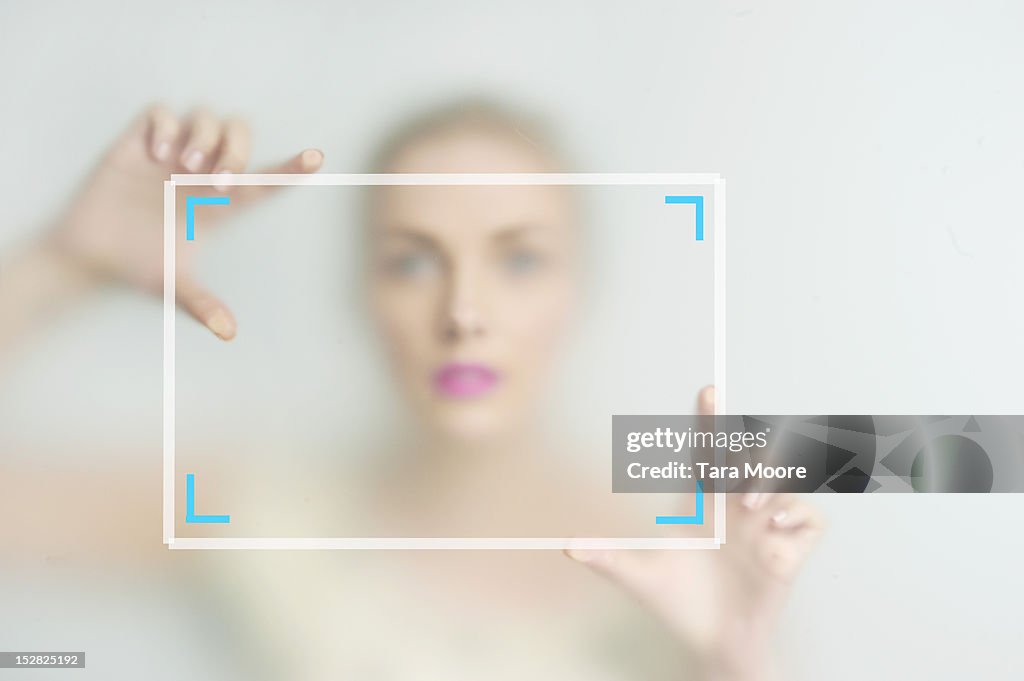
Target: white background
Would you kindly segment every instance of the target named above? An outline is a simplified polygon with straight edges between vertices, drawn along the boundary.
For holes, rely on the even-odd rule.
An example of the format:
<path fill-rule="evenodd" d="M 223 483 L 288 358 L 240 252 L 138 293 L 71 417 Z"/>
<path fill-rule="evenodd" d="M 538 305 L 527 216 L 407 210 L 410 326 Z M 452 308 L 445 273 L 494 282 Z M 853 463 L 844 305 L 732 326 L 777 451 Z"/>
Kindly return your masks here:
<path fill-rule="evenodd" d="M 0 247 L 29 236 L 53 214 L 105 145 L 141 105 L 157 97 L 182 110 L 196 103 L 247 115 L 254 125 L 258 160 L 273 161 L 307 145 L 325 149 L 328 171 L 357 170 L 376 133 L 417 106 L 480 89 L 554 114 L 583 171 L 719 171 L 729 182 L 729 366 L 731 411 L 751 413 L 1022 413 L 1018 258 L 1024 241 L 1019 192 L 1024 169 L 1023 5 L 1013 2 L 521 2 L 492 5 L 468 1 L 273 3 L 249 1 L 215 3 L 5 2 L 0 9 L 0 203 Z M 1019 639 L 1022 496 L 819 498 L 832 529 L 799 585 L 789 632 L 806 678 L 1016 678 L 1024 667 Z M 58 445 L 115 431 L 159 457 L 160 305 L 130 293 L 113 293 L 78 310 L 15 368 L 6 368 L 0 388 L 0 434 L 7 442 Z"/>

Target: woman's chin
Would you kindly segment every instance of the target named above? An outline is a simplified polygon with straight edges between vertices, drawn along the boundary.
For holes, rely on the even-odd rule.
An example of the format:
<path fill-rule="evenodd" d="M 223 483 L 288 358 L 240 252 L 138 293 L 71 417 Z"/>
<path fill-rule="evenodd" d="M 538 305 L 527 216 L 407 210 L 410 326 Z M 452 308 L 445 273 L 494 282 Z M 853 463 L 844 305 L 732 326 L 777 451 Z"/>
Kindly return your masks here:
<path fill-rule="evenodd" d="M 439 440 L 455 445 L 462 445 L 479 447 L 496 446 L 506 441 L 518 421 L 493 405 L 467 403 L 448 404 L 432 409 L 428 419 L 428 428 Z"/>

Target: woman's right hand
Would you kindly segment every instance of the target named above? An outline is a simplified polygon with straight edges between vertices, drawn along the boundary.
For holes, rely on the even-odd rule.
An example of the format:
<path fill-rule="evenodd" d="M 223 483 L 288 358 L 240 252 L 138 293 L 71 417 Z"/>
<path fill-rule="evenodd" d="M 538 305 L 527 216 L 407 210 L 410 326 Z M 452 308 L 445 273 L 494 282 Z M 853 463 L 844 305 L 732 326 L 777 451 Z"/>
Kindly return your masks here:
<path fill-rule="evenodd" d="M 748 492 L 727 494 L 728 542 L 715 550 L 615 551 L 568 551 L 569 555 L 620 585 L 661 618 L 678 640 L 696 654 L 697 670 L 703 679 L 760 680 L 775 678 L 775 636 L 783 608 L 795 579 L 825 529 L 821 513 L 794 494 Z M 714 416 L 714 386 L 707 386 L 698 396 L 698 414 L 707 417 Z"/>
<path fill-rule="evenodd" d="M 145 110 L 112 145 L 58 222 L 50 243 L 64 258 L 87 272 L 156 293 L 163 291 L 163 183 L 171 173 L 244 173 L 250 154 L 250 133 L 245 122 L 235 118 L 220 118 L 200 109 L 181 119 L 163 106 L 152 106 Z M 236 322 L 227 305 L 193 279 L 187 256 L 190 249 L 180 248 L 185 239 L 185 215 L 184 198 L 179 191 L 176 290 L 177 304 L 225 341 L 235 337 Z M 238 186 L 224 192 L 212 187 L 190 187 L 191 196 L 230 195 L 232 208 L 258 201 L 276 188 L 268 186 Z M 286 162 L 262 171 L 268 173 L 308 173 L 318 171 L 324 159 L 320 150 L 307 149 Z M 209 211 L 203 214 L 203 227 L 211 226 L 223 211 Z"/>

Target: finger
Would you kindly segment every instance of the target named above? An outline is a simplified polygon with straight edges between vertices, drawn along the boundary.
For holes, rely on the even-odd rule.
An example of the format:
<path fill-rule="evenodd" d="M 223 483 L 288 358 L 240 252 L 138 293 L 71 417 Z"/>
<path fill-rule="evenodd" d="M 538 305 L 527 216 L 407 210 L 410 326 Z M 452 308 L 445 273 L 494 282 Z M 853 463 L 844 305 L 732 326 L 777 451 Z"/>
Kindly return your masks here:
<path fill-rule="evenodd" d="M 791 490 L 796 486 L 795 482 L 789 478 L 780 476 L 781 477 L 752 477 L 744 481 L 744 493 L 741 500 L 742 506 L 750 510 L 758 510 L 779 502 L 778 498 L 790 498 L 792 494 Z M 769 466 L 775 465 L 775 460 L 770 452 L 766 455 L 764 450 L 757 447 L 752 447 L 747 450 L 749 454 L 749 464 L 762 463 Z"/>
<path fill-rule="evenodd" d="M 220 145 L 212 165 L 214 174 L 228 174 L 242 172 L 248 162 L 251 141 L 249 127 L 244 121 L 237 119 L 229 119 L 224 123 L 221 134 Z M 223 191 L 224 185 L 219 185 L 215 187 Z"/>
<path fill-rule="evenodd" d="M 707 385 L 698 392 L 695 410 L 697 417 L 696 422 L 697 430 L 701 432 L 713 432 L 715 428 L 715 389 L 713 385 Z M 715 459 L 715 453 L 713 444 L 710 446 L 704 445 L 694 448 L 692 454 L 695 462 L 699 461 L 711 464 Z"/>
<path fill-rule="evenodd" d="M 644 599 L 652 596 L 652 590 L 657 592 L 658 580 L 652 577 L 649 563 L 643 559 L 642 552 L 625 550 L 581 549 L 569 548 L 565 554 L 576 561 L 584 564 L 595 572 L 624 588 L 635 596 Z"/>
<path fill-rule="evenodd" d="M 697 405 L 697 414 L 703 416 L 715 415 L 715 385 L 708 385 L 701 389 L 698 394 Z"/>
<path fill-rule="evenodd" d="M 753 511 L 759 510 L 769 504 L 774 496 L 774 493 L 756 491 L 744 493 L 742 499 L 742 506 L 747 509 Z"/>
<path fill-rule="evenodd" d="M 318 149 L 311 148 L 306 149 L 290 159 L 278 165 L 267 168 L 261 172 L 269 174 L 274 174 L 309 173 L 318 171 L 322 165 L 324 157 L 323 152 Z"/>
<path fill-rule="evenodd" d="M 760 568 L 786 583 L 790 582 L 806 558 L 807 552 L 803 546 L 795 542 L 788 535 L 767 535 L 758 545 L 756 558 Z"/>
<path fill-rule="evenodd" d="M 824 529 L 823 519 L 819 511 L 814 507 L 804 502 L 797 501 L 782 506 L 773 512 L 770 519 L 771 527 L 782 530 L 796 530 L 807 529 L 819 532 Z"/>
<path fill-rule="evenodd" d="M 197 173 L 209 170 L 213 154 L 218 146 L 221 135 L 221 124 L 212 114 L 204 110 L 196 110 L 189 119 L 187 136 L 186 141 L 179 158 L 181 165 L 190 172 Z"/>
<path fill-rule="evenodd" d="M 322 167 L 324 156 L 320 149 L 307 149 L 283 163 L 260 170 L 264 174 L 293 174 L 314 173 Z M 280 185 L 250 185 L 237 188 L 233 202 L 237 204 L 254 202 L 264 198 L 268 195 L 280 189 Z"/>
<path fill-rule="evenodd" d="M 763 569 L 786 582 L 790 581 L 804 564 L 821 535 L 821 530 L 810 526 L 805 526 L 797 529 L 767 533 L 759 542 L 757 550 L 757 559 Z"/>
<path fill-rule="evenodd" d="M 209 329 L 222 340 L 230 340 L 236 335 L 237 325 L 234 317 L 224 302 L 193 280 L 186 278 L 179 278 L 176 289 L 177 303 L 194 318 Z"/>
<path fill-rule="evenodd" d="M 147 123 L 148 127 L 147 136 L 149 153 L 156 162 L 165 163 L 170 160 L 173 151 L 177 145 L 181 127 L 177 117 L 168 109 L 161 105 L 154 105 L 147 111 Z"/>

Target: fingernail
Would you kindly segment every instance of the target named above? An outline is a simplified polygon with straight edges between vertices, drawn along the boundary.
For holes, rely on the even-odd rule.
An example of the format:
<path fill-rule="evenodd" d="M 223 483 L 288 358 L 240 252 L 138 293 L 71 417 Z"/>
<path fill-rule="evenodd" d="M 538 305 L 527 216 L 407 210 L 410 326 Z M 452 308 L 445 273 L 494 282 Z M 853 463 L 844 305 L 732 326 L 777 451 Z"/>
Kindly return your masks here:
<path fill-rule="evenodd" d="M 777 524 L 781 524 L 787 518 L 788 514 L 786 510 L 780 510 L 772 516 L 773 523 Z"/>
<path fill-rule="evenodd" d="M 304 167 L 309 167 L 317 165 L 323 161 L 323 154 L 318 150 L 310 149 L 302 152 L 301 160 Z"/>
<path fill-rule="evenodd" d="M 221 170 L 215 173 L 224 177 L 224 179 L 228 179 L 232 176 L 232 172 L 228 170 Z M 228 186 L 223 184 L 217 184 L 213 185 L 215 189 L 222 192 L 227 190 Z"/>
<path fill-rule="evenodd" d="M 184 166 L 191 172 L 197 172 L 201 166 L 204 154 L 198 150 L 193 150 L 187 154 L 183 162 Z"/>
<path fill-rule="evenodd" d="M 753 509 L 756 507 L 758 500 L 761 495 L 758 491 L 753 493 L 747 493 L 744 497 L 742 503 L 745 508 L 749 509 Z"/>
<path fill-rule="evenodd" d="M 582 563 L 587 563 L 593 560 L 596 554 L 594 551 L 574 548 L 567 550 L 567 555 L 571 558 Z"/>
<path fill-rule="evenodd" d="M 227 341 L 233 334 L 233 326 L 227 314 L 222 310 L 218 310 L 208 319 L 207 324 L 208 328 L 220 338 Z"/>
<path fill-rule="evenodd" d="M 154 150 L 154 155 L 158 160 L 163 161 L 167 160 L 170 151 L 170 147 L 169 143 L 165 141 L 160 141 L 156 146 Z"/>

